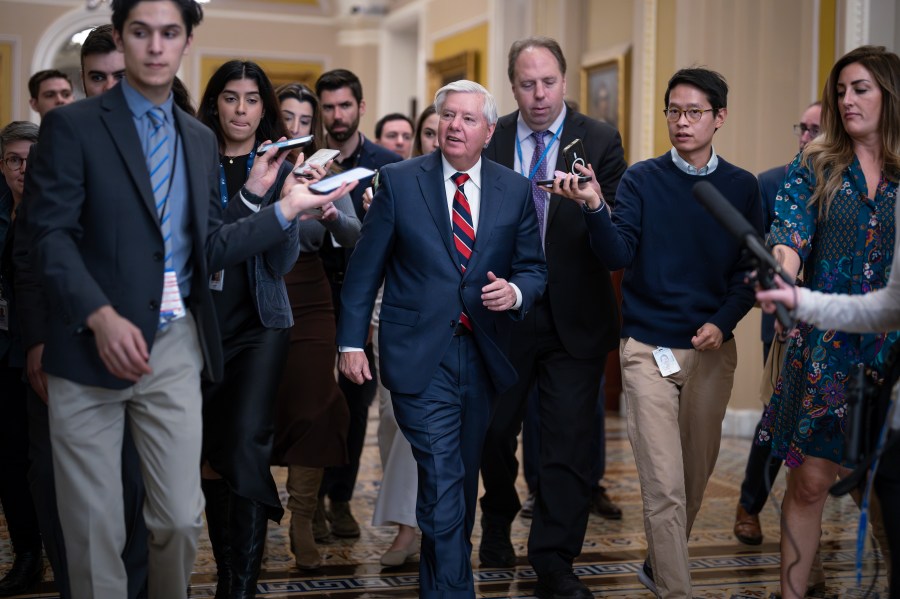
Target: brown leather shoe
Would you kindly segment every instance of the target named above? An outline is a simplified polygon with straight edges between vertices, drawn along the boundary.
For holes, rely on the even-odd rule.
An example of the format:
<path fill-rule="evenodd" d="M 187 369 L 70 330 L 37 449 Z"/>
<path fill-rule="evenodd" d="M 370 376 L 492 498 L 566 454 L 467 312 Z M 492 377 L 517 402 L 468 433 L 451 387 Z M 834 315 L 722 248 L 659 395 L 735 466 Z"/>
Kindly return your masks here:
<path fill-rule="evenodd" d="M 761 545 L 763 538 L 759 518 L 757 514 L 750 514 L 738 503 L 735 522 L 733 531 L 736 538 L 741 542 L 748 545 Z"/>
<path fill-rule="evenodd" d="M 601 486 L 592 490 L 590 505 L 590 512 L 606 519 L 615 520 L 620 520 L 622 517 L 622 511 L 611 499 L 606 492 L 605 488 Z"/>

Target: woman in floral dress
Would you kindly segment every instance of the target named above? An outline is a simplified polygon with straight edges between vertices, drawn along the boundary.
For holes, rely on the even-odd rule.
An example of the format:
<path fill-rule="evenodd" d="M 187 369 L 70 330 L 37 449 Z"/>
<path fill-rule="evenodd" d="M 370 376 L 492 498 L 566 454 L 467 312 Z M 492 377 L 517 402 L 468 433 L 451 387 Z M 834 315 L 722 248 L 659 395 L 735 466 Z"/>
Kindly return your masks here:
<path fill-rule="evenodd" d="M 894 249 L 894 211 L 900 160 L 896 152 L 900 110 L 889 91 L 897 88 L 896 56 L 874 47 L 860 47 L 841 58 L 832 69 L 823 93 L 822 121 L 824 134 L 809 144 L 793 162 L 775 204 L 776 216 L 767 241 L 789 277 L 802 272 L 805 286 L 826 293 L 863 294 L 886 286 Z M 784 458 L 791 472 L 783 505 L 781 579 L 783 597 L 803 597 L 820 536 L 822 513 L 828 489 L 844 469 L 847 382 L 861 363 L 879 373 L 891 344 L 900 336 L 897 332 L 859 335 L 818 329 L 801 321 L 790 339 L 781 372 L 760 431 L 759 442 L 772 444 L 774 456 Z"/>

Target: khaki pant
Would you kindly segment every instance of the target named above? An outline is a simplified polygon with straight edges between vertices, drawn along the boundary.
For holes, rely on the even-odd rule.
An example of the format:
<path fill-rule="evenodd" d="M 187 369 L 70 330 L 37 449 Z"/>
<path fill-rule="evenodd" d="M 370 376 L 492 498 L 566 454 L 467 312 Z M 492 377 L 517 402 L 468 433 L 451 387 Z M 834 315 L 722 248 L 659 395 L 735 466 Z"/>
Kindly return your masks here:
<path fill-rule="evenodd" d="M 702 502 L 703 494 L 718 457 L 722 423 L 730 396 L 737 357 L 734 339 L 724 343 L 720 349 L 703 351 L 672 349 L 681 371 L 663 378 L 651 353 L 657 348 L 627 337 L 621 341 L 620 348 L 623 385 L 627 400 L 628 433 L 632 446 L 641 487 L 645 530 L 654 577 L 660 596 L 667 599 L 691 597 L 687 539 Z"/>
<path fill-rule="evenodd" d="M 146 494 L 143 514 L 150 533 L 148 583 L 150 599 L 176 599 L 185 597 L 203 524 L 202 517 L 204 502 L 200 487 L 201 409 L 200 370 L 203 362 L 194 319 L 189 314 L 158 334 L 149 360 L 153 373 L 142 377 L 138 383 L 121 391 L 83 385 L 54 376 L 48 376 L 50 429 L 59 513 L 65 543 L 72 596 L 76 599 L 120 599 L 127 596 L 127 576 L 121 557 L 126 539 L 122 493 L 121 458 L 124 427 L 129 425 L 140 459 Z"/>

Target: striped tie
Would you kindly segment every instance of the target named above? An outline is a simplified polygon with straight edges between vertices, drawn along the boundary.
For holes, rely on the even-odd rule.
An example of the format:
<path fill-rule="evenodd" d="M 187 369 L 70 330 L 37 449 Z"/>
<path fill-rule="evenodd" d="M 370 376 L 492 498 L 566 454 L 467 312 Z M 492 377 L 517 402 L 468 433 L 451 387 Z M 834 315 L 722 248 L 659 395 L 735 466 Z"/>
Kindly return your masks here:
<path fill-rule="evenodd" d="M 169 134 L 165 122 L 165 114 L 162 108 L 154 107 L 147 111 L 148 118 L 148 134 L 147 138 L 148 146 L 145 152 L 157 213 L 160 221 L 160 229 L 164 240 L 165 262 L 166 270 L 173 269 L 171 211 L 168 204 L 169 194 L 173 172 L 170 154 Z M 160 328 L 164 328 L 171 317 L 160 312 Z"/>
<path fill-rule="evenodd" d="M 464 185 L 470 178 L 468 174 L 457 172 L 451 177 L 456 187 L 454 195 L 452 221 L 455 247 L 459 258 L 461 271 L 465 273 L 475 240 L 475 232 L 469 203 L 464 192 Z M 472 326 L 468 315 L 464 311 L 459 318 L 461 324 L 471 330 Z"/>
<path fill-rule="evenodd" d="M 535 140 L 535 148 L 532 157 L 530 172 L 535 173 L 531 181 L 533 200 L 538 219 L 540 235 L 543 243 L 545 232 L 544 226 L 547 195 L 546 190 L 536 185 L 536 181 L 547 180 L 547 173 L 546 162 L 544 154 L 545 150 L 544 137 L 547 131 L 538 131 L 531 133 Z"/>

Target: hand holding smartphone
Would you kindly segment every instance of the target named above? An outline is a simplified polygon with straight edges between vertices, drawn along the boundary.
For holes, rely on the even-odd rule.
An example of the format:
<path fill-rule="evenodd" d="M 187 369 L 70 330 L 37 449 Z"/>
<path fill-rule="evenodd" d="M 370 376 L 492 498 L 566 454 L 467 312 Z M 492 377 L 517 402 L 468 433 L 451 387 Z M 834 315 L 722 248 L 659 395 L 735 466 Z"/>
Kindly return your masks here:
<path fill-rule="evenodd" d="M 281 151 L 288 150 L 305 146 L 312 142 L 314 135 L 309 135 L 303 137 L 287 140 L 280 141 L 263 145 L 258 148 L 257 154 L 263 154 L 273 148 L 280 152 Z"/>
<path fill-rule="evenodd" d="M 545 180 L 534 181 L 536 185 L 542 187 L 552 187 L 554 183 L 555 179 L 547 179 Z M 579 184 L 588 182 L 592 180 L 592 175 L 579 175 L 577 181 Z"/>
<path fill-rule="evenodd" d="M 309 172 L 313 166 L 322 166 L 337 157 L 341 153 L 337 150 L 327 149 L 320 149 L 302 164 L 293 170 L 293 174 L 295 175 L 309 178 L 310 174 Z"/>

